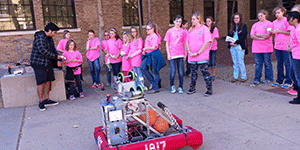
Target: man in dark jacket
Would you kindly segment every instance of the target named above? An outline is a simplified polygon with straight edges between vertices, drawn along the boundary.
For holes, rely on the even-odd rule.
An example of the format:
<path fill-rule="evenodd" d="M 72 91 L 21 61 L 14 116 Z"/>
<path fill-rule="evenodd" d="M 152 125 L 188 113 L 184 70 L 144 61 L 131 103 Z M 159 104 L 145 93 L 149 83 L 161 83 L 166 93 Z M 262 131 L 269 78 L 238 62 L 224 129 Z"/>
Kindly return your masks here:
<path fill-rule="evenodd" d="M 55 64 L 57 60 L 62 58 L 57 54 L 52 37 L 54 37 L 59 29 L 54 23 L 50 22 L 50 23 L 46 25 L 45 29 L 37 32 L 34 34 L 34 38 L 31 56 L 31 65 L 33 68 L 35 73 L 37 85 L 37 92 L 40 101 L 38 106 L 41 112 L 42 111 L 46 110 L 46 106 L 56 105 L 59 103 L 49 99 L 50 86 L 51 82 L 55 80 L 54 75 L 53 66 L 54 62 Z M 45 99 L 43 99 L 44 97 L 45 95 Z"/>

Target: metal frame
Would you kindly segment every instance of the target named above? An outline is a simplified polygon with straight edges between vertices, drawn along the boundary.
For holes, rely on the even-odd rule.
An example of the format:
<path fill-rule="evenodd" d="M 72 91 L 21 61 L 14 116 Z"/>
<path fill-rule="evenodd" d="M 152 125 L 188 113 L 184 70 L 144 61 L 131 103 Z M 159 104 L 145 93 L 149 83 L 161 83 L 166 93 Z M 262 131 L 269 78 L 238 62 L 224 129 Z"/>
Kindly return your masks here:
<path fill-rule="evenodd" d="M 123 26 L 138 26 L 139 24 L 143 25 L 143 19 L 142 0 L 130 0 L 128 1 L 129 7 L 124 7 L 126 6 L 125 3 L 126 3 L 125 0 L 122 0 L 122 6 L 123 22 Z M 133 4 L 136 5 L 136 9 L 132 9 L 132 5 L 129 4 Z M 138 20 L 135 20 L 136 19 Z"/>

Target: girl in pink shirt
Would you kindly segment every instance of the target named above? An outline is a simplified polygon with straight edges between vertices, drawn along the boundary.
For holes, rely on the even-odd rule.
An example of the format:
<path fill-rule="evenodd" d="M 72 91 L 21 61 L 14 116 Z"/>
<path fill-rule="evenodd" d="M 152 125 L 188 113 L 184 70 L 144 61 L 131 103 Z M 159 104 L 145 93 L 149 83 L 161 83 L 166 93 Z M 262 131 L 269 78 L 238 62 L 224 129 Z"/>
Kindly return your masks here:
<path fill-rule="evenodd" d="M 108 29 L 107 31 L 106 29 L 104 32 L 104 39 L 101 44 L 101 50 L 104 52 L 105 56 L 106 71 L 107 73 L 107 81 L 106 86 L 110 86 L 111 84 L 111 67 L 109 63 L 108 65 L 108 59 L 109 57 L 107 56 L 108 50 L 107 51 L 108 47 L 107 49 L 108 45 L 107 42 L 110 38 Z"/>
<path fill-rule="evenodd" d="M 217 40 L 219 37 L 219 35 L 218 28 L 215 26 L 213 18 L 210 16 L 206 18 L 206 25 L 210 30 L 211 35 L 212 39 L 212 43 L 209 46 L 210 51 L 209 56 L 209 71 L 212 76 L 211 75 L 213 82 L 215 78 L 215 76 L 216 68 L 215 70 L 216 62 L 216 53 L 218 48 L 217 44 Z"/>
<path fill-rule="evenodd" d="M 88 62 L 90 70 L 91 75 L 92 77 L 93 83 L 92 87 L 96 88 L 101 88 L 100 79 L 100 73 L 101 69 L 99 59 L 100 54 L 99 52 L 100 42 L 99 38 L 97 38 L 95 37 L 95 33 L 93 30 L 89 30 L 88 33 L 88 40 L 86 43 L 86 48 L 87 52 L 86 55 Z M 94 68 L 95 66 L 95 70 Z"/>
<path fill-rule="evenodd" d="M 69 30 L 64 30 L 63 33 L 63 39 L 61 39 L 56 48 L 57 51 L 63 53 L 65 50 L 67 42 L 72 38 L 70 38 L 71 36 Z"/>
<path fill-rule="evenodd" d="M 291 36 L 290 47 L 287 48 L 291 48 L 292 54 L 292 65 L 295 77 L 296 83 L 294 83 L 296 87 L 297 94 L 297 98 L 294 98 L 293 101 L 289 101 L 290 104 L 300 104 L 300 82 L 300 60 L 300 23 L 299 25 L 300 16 L 299 12 L 296 11 L 290 12 L 288 15 L 289 24 L 295 27 L 295 29 L 291 31 Z"/>
<path fill-rule="evenodd" d="M 265 80 L 261 82 L 266 84 L 274 82 L 273 81 L 273 69 L 271 61 L 271 55 L 273 51 L 273 47 L 272 38 L 270 31 L 271 27 L 272 27 L 272 23 L 266 19 L 268 12 L 264 10 L 260 10 L 258 13 L 258 17 L 259 21 L 252 26 L 250 34 L 251 39 L 253 39 L 252 48 L 252 53 L 254 53 L 254 58 L 256 63 L 255 70 L 255 77 L 252 85 L 250 86 L 255 86 L 259 84 L 261 81 L 262 72 L 263 66 L 264 63 L 265 65 Z"/>
<path fill-rule="evenodd" d="M 65 63 L 67 67 L 66 70 L 66 77 L 67 85 L 69 89 L 70 93 L 70 100 L 74 100 L 76 99 L 74 95 L 74 79 L 75 79 L 77 84 L 78 90 L 80 93 L 80 97 L 83 98 L 84 96 L 82 88 L 81 77 L 81 66 L 82 62 L 83 62 L 81 53 L 77 50 L 76 51 L 77 47 L 76 44 L 73 40 L 69 40 L 66 45 L 65 51 L 63 54 L 64 57 L 66 57 L 66 60 L 64 61 L 64 65 Z"/>
<path fill-rule="evenodd" d="M 169 29 L 166 34 L 164 38 L 164 41 L 166 41 L 166 47 L 167 57 L 169 61 L 170 67 L 170 92 L 175 94 L 176 90 L 176 89 L 174 85 L 174 81 L 176 70 L 176 65 L 179 75 L 179 84 L 178 93 L 183 93 L 183 81 L 184 71 L 183 64 L 187 54 L 185 49 L 186 41 L 187 34 L 186 33 L 180 26 L 182 22 L 182 17 L 178 14 L 173 21 L 175 26 L 174 27 Z"/>
<path fill-rule="evenodd" d="M 276 82 L 272 84 L 273 87 L 277 87 L 282 85 L 282 88 L 288 88 L 292 86 L 292 81 L 290 75 L 291 67 L 289 59 L 290 55 L 291 54 L 287 51 L 286 51 L 289 40 L 290 33 L 290 29 L 291 29 L 286 17 L 284 17 L 286 10 L 283 6 L 278 6 L 273 10 L 273 14 L 275 15 L 277 19 L 272 23 L 272 29 L 271 34 L 272 32 L 275 36 L 275 37 L 274 41 L 275 45 L 274 47 L 276 56 L 277 64 L 277 78 Z M 284 74 L 284 70 L 283 63 L 285 67 L 285 76 Z M 284 79 L 285 81 L 284 85 L 283 83 Z"/>
<path fill-rule="evenodd" d="M 159 70 L 166 65 L 166 64 L 160 51 L 158 47 L 159 46 L 157 32 L 157 25 L 155 24 L 151 21 L 151 23 L 147 24 L 146 31 L 148 35 L 145 40 L 145 46 L 144 46 L 142 54 L 144 55 L 142 58 L 142 62 L 140 67 L 142 71 L 142 72 L 146 77 L 150 83 L 148 94 L 151 94 L 159 92 Z M 149 68 L 150 68 L 152 73 L 150 73 Z"/>
<path fill-rule="evenodd" d="M 190 88 L 187 94 L 192 94 L 196 92 L 195 85 L 196 87 L 197 74 L 198 68 L 199 66 L 205 81 L 207 90 L 204 96 L 207 96 L 212 95 L 212 83 L 210 74 L 208 70 L 209 51 L 208 46 L 211 42 L 212 40 L 209 29 L 203 24 L 203 19 L 200 14 L 200 13 L 197 12 L 192 15 L 192 26 L 189 30 L 189 33 L 187 38 L 188 46 L 187 44 L 188 58 L 188 63 L 190 63 L 192 75 L 191 77 L 191 81 Z"/>
<path fill-rule="evenodd" d="M 123 44 L 121 52 L 122 60 L 122 71 L 124 72 L 124 76 L 128 76 L 128 72 L 132 70 L 131 61 L 132 60 L 127 58 L 129 53 L 130 48 L 130 44 L 131 38 L 130 40 L 130 35 L 129 31 L 124 31 L 123 34 Z M 129 78 L 125 78 L 125 82 L 129 82 L 130 81 Z"/>
<path fill-rule="evenodd" d="M 130 44 L 130 48 L 129 53 L 127 58 L 128 60 L 131 59 L 131 63 L 133 71 L 137 76 L 136 80 L 136 86 L 140 85 L 145 88 L 143 89 L 146 90 L 148 89 L 144 86 L 144 80 L 143 75 L 141 71 L 140 66 L 142 61 L 141 56 L 142 58 L 143 41 L 139 34 L 139 32 L 137 28 L 135 27 L 131 27 L 130 32 L 131 32 L 131 36 L 132 40 Z"/>
<path fill-rule="evenodd" d="M 114 83 L 113 88 L 116 89 L 116 85 L 115 84 L 117 80 L 117 76 L 120 71 L 121 63 L 122 65 L 121 60 L 122 62 L 120 55 L 121 57 L 120 53 L 122 46 L 122 41 L 117 33 L 117 30 L 115 28 L 111 28 L 110 33 L 110 38 L 107 42 L 107 54 L 109 58 L 108 59 L 110 65 L 111 63 L 113 74 Z"/>

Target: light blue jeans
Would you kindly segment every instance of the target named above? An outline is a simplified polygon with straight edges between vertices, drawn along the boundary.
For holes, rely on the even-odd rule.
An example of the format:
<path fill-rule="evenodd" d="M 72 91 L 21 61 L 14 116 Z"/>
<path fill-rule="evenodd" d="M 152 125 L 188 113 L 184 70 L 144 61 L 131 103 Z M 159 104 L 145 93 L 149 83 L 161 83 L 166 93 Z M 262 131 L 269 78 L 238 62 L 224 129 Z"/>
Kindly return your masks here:
<path fill-rule="evenodd" d="M 241 74 L 241 79 L 247 79 L 247 77 L 245 65 L 244 60 L 245 50 L 242 49 L 240 45 L 236 45 L 238 46 L 231 46 L 230 48 L 230 52 L 232 57 L 233 65 L 233 75 L 234 79 L 238 79 L 239 74 L 239 70 Z"/>
<path fill-rule="evenodd" d="M 143 88 L 144 86 L 144 80 L 142 72 L 140 68 L 141 67 L 131 67 L 133 68 L 133 72 L 137 75 L 135 81 L 136 82 L 136 86 L 141 85 Z M 139 81 L 140 79 L 140 83 Z"/>

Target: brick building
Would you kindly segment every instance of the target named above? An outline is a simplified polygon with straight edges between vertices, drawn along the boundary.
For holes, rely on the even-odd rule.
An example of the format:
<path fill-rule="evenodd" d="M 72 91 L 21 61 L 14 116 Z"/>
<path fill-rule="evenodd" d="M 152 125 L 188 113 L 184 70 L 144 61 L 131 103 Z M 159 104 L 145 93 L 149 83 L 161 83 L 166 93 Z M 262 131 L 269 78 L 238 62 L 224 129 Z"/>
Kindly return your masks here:
<path fill-rule="evenodd" d="M 150 18 L 152 20 L 159 25 L 161 36 L 164 37 L 165 33 L 172 25 L 172 20 L 175 15 L 179 14 L 183 16 L 186 20 L 190 21 L 191 17 L 194 12 L 200 12 L 204 17 L 209 16 L 213 16 L 219 29 L 220 36 L 226 36 L 229 22 L 228 19 L 236 11 L 241 12 L 243 16 L 243 21 L 248 25 L 249 31 L 252 24 L 257 21 L 256 16 L 257 11 L 263 8 L 267 10 L 271 13 L 272 9 L 279 4 L 285 5 L 288 9 L 296 3 L 300 3 L 299 0 L 220 0 L 84 0 L 0 0 L 0 62 L 13 62 L 17 61 L 16 51 L 16 47 L 13 40 L 24 38 L 33 40 L 34 33 L 38 30 L 42 30 L 47 23 L 51 21 L 56 23 L 62 29 L 54 38 L 56 45 L 62 37 L 62 32 L 65 28 L 71 31 L 71 35 L 77 43 L 80 52 L 85 56 L 85 44 L 87 37 L 87 31 L 93 29 L 96 33 L 102 39 L 101 35 L 104 30 L 108 30 L 112 27 L 116 28 L 119 34 L 128 29 L 133 25 L 139 25 L 139 11 L 140 13 L 140 21 L 142 25 L 143 37 L 145 39 L 145 25 Z M 164 52 L 164 41 L 162 45 Z M 23 53 L 30 53 L 31 50 Z M 84 64 L 87 64 L 85 57 Z M 273 22 L 273 17 L 269 19 Z"/>

